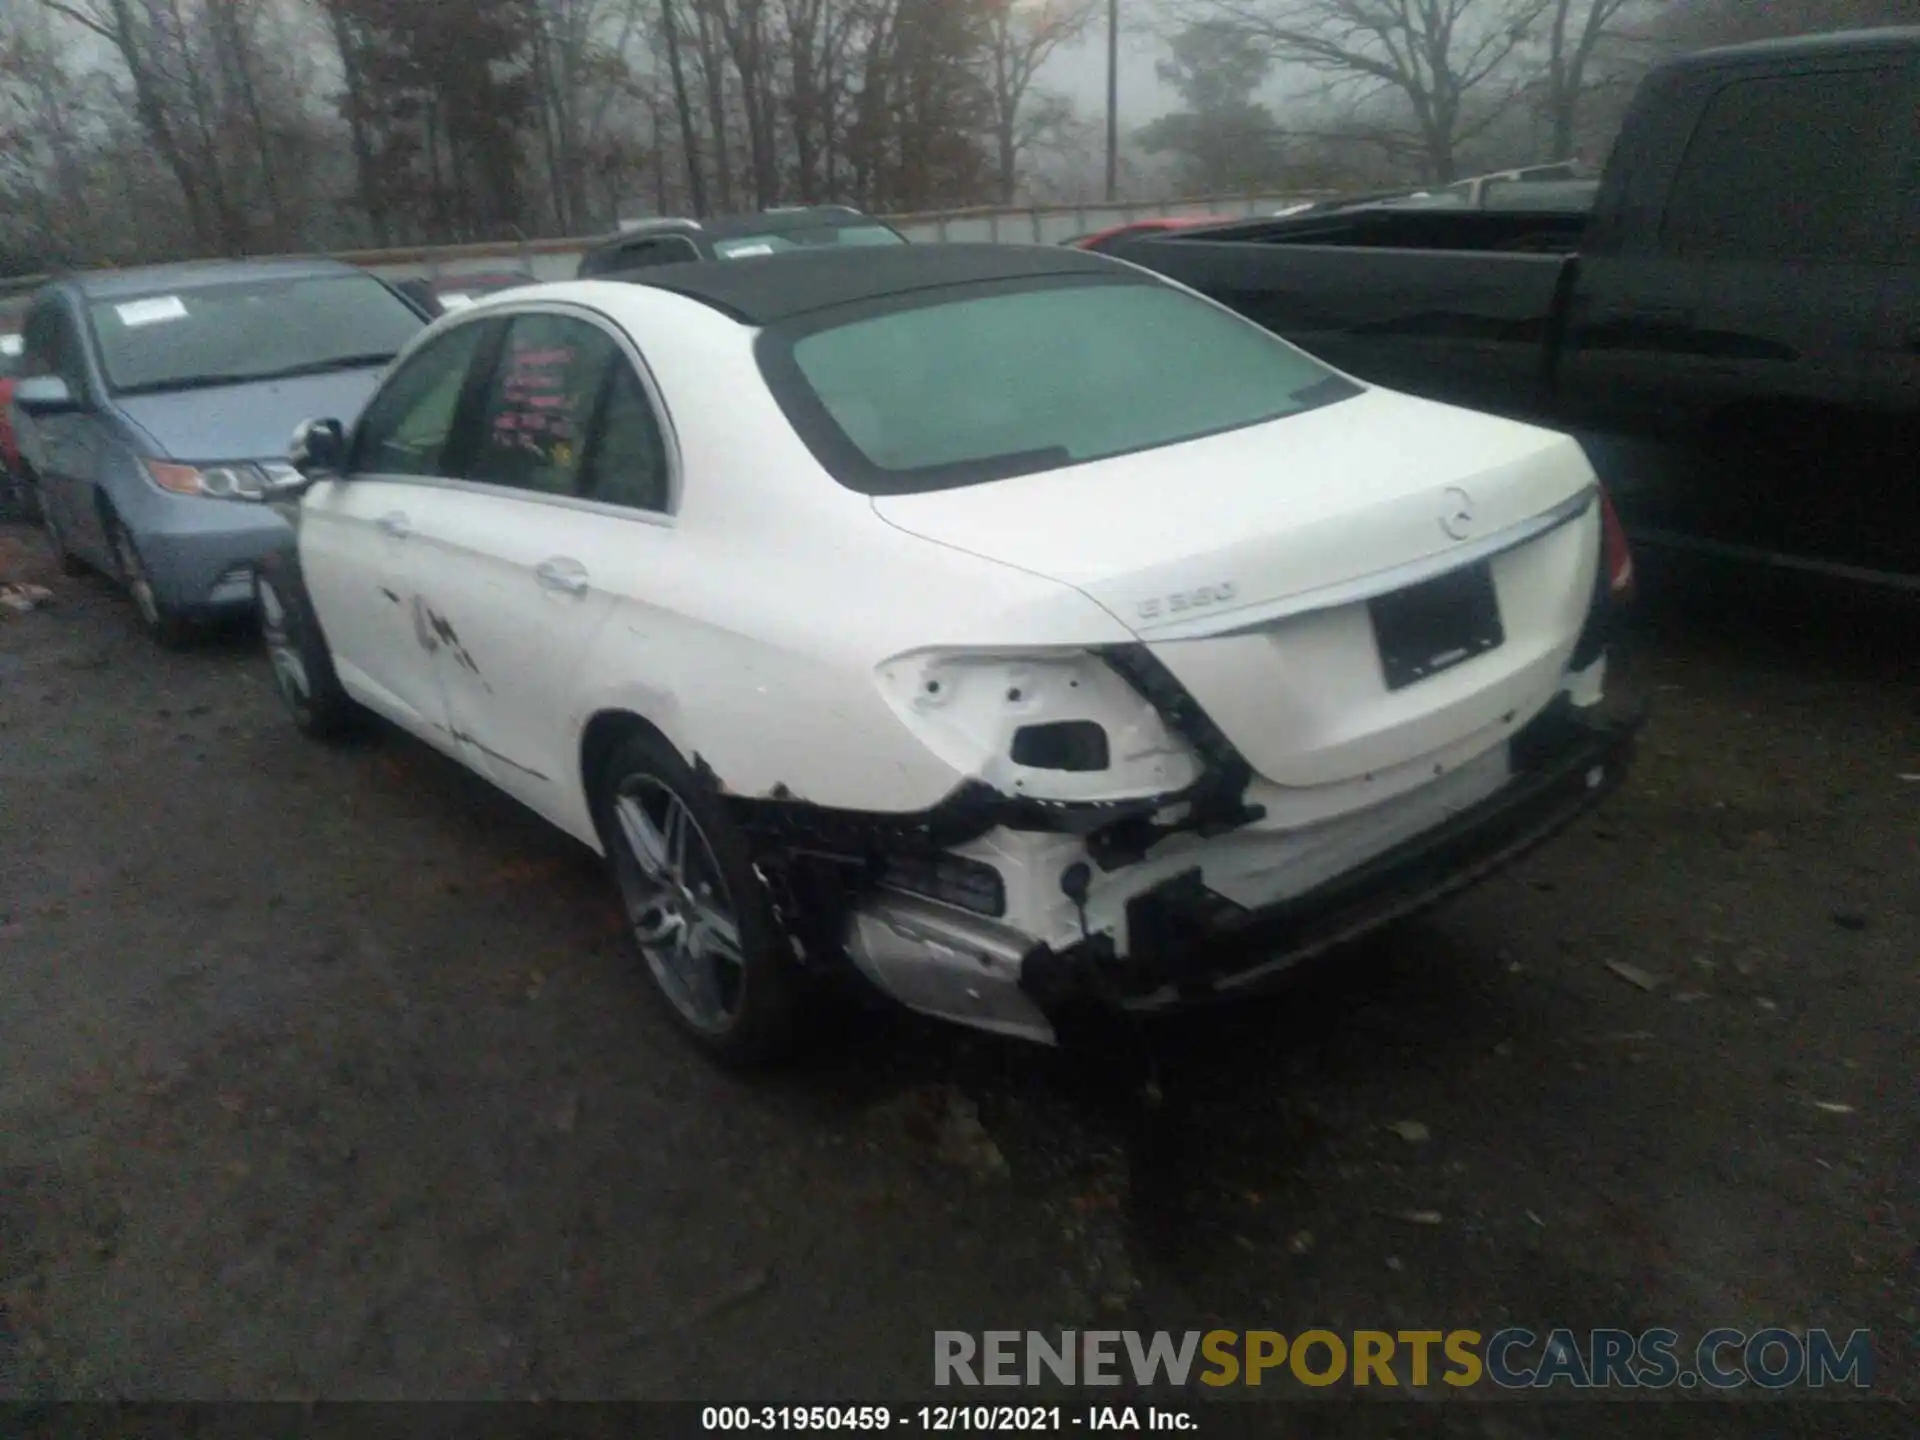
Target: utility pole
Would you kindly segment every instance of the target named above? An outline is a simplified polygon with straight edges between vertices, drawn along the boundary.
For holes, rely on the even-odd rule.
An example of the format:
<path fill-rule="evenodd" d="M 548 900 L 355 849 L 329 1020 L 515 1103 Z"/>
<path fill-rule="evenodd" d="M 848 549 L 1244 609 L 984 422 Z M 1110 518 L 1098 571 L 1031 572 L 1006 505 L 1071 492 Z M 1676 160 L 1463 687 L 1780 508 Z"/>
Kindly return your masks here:
<path fill-rule="evenodd" d="M 1117 200 L 1119 131 L 1118 114 L 1119 4 L 1119 0 L 1108 0 L 1107 146 L 1106 169 L 1106 200 L 1111 203 Z"/>

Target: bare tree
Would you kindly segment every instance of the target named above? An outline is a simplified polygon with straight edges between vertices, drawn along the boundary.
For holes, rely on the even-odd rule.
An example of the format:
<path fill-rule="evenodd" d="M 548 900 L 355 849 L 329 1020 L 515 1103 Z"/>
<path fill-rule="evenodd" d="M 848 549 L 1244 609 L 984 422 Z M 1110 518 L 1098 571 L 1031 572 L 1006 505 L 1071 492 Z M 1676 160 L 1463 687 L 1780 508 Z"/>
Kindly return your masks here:
<path fill-rule="evenodd" d="M 831 164 L 822 176 L 822 161 L 832 153 L 834 86 L 837 55 L 836 37 L 829 0 L 782 0 L 788 55 L 787 110 L 792 129 L 798 198 L 804 204 L 813 204 L 832 191 Z"/>
<path fill-rule="evenodd" d="M 1580 105 L 1587 91 L 1590 68 L 1601 42 L 1608 37 L 1638 0 L 1552 0 L 1546 19 L 1548 23 L 1548 50 L 1543 102 L 1550 138 L 1550 160 L 1559 161 L 1574 157 Z"/>
<path fill-rule="evenodd" d="M 530 41 L 540 137 L 548 171 L 549 201 L 555 224 L 564 232 L 582 227 L 588 207 L 586 166 L 589 152 L 604 149 L 602 127 L 616 93 L 632 84 L 629 54 L 642 28 L 642 0 L 528 0 Z"/>
<path fill-rule="evenodd" d="M 658 207 L 715 208 L 851 198 L 871 209 L 975 203 L 1016 192 L 1029 165 L 1072 134 L 1071 106 L 1035 81 L 1050 55 L 1079 32 L 1096 0 L 459 0 L 0 0 L 0 241 L 10 253 L 122 261 L 261 250 L 504 238 L 536 229 L 575 233 L 649 188 Z"/>
<path fill-rule="evenodd" d="M 9 222 L 8 248 L 52 260 L 76 249 L 89 211 L 70 202 L 83 192 L 80 131 L 85 119 L 76 101 L 75 79 L 48 30 L 42 11 L 15 11 L 0 18 L 0 198 L 0 208 Z"/>
<path fill-rule="evenodd" d="M 179 186 L 195 235 L 203 246 L 228 251 L 244 248 L 246 237 L 241 216 L 233 203 L 218 156 L 213 153 L 204 78 L 190 44 L 179 0 L 40 0 L 48 10 L 79 25 L 115 48 L 132 84 L 134 107 L 152 146 Z"/>
<path fill-rule="evenodd" d="M 774 120 L 776 107 L 773 46 L 766 0 L 706 0 L 739 82 L 739 96 L 747 133 L 749 161 L 755 203 L 763 209 L 779 199 L 780 183 Z"/>
<path fill-rule="evenodd" d="M 705 94 L 716 193 L 714 199 L 720 211 L 731 211 L 734 207 L 733 154 L 730 139 L 726 63 L 714 10 L 726 0 L 685 0 L 693 14 L 692 36 Z"/>
<path fill-rule="evenodd" d="M 1214 21 L 1239 29 L 1268 46 L 1275 59 L 1327 76 L 1330 84 L 1358 90 L 1363 95 L 1396 94 L 1412 114 L 1411 147 L 1433 181 L 1456 179 L 1458 149 L 1476 130 L 1496 117 L 1518 90 L 1498 83 L 1511 58 L 1541 18 L 1551 0 L 1182 0 L 1177 11 L 1189 20 Z M 1482 100 L 1477 116 L 1468 109 L 1472 99 Z M 1384 143 L 1395 144 L 1398 134 L 1382 134 Z"/>
<path fill-rule="evenodd" d="M 988 91 L 1001 202 L 1011 205 L 1017 192 L 1021 160 L 1027 151 L 1050 131 L 1057 130 L 1064 116 L 1058 97 L 1034 96 L 1043 104 L 1028 105 L 1036 75 L 1058 48 L 1085 33 L 1097 9 L 1095 0 L 984 0 Z"/>
<path fill-rule="evenodd" d="M 691 204 L 695 214 L 704 216 L 708 211 L 705 177 L 691 100 L 681 55 L 679 22 L 672 0 L 661 0 L 661 29 L 672 81 L 677 117 L 681 131 Z"/>

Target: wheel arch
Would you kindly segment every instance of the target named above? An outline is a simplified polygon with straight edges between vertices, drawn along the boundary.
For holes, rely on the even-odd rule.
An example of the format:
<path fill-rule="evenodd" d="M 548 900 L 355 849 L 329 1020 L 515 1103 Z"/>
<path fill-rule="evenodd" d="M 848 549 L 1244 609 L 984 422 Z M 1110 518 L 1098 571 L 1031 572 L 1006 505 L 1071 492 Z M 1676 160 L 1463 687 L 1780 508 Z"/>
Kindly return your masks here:
<path fill-rule="evenodd" d="M 606 766 L 619 747 L 634 735 L 643 735 L 680 756 L 699 773 L 708 773 L 697 757 L 689 757 L 659 726 L 633 709 L 623 705 L 609 705 L 598 710 L 589 718 L 582 730 L 576 756 L 581 793 L 586 801 L 591 824 L 602 845 L 606 843 L 599 807 L 595 802 L 596 787 Z"/>

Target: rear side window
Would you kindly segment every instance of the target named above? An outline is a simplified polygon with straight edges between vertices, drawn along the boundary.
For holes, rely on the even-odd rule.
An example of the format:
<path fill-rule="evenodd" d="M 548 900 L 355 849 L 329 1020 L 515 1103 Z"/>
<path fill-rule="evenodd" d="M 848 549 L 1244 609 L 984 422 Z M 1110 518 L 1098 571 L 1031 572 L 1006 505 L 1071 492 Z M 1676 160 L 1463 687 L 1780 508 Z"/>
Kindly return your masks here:
<path fill-rule="evenodd" d="M 629 363 L 616 356 L 606 381 L 599 423 L 589 446 L 582 492 L 591 499 L 651 512 L 666 512 L 670 504 L 667 450 L 661 426 L 651 401 Z"/>
<path fill-rule="evenodd" d="M 1888 253 L 1884 211 L 1890 191 L 1892 150 L 1905 125 L 1908 83 L 1904 68 L 1821 72 L 1737 80 L 1717 90 L 1696 128 L 1670 194 L 1661 233 L 1663 251 L 1684 258 L 1739 260 L 1864 260 Z"/>
<path fill-rule="evenodd" d="M 967 287 L 853 317 L 815 319 L 800 334 L 772 329 L 761 341 L 762 368 L 796 428 L 835 477 L 862 494 L 896 494 L 949 488 L 1121 455 L 1271 421 L 1359 392 L 1355 386 L 1285 342 L 1180 290 L 1127 278 Z"/>

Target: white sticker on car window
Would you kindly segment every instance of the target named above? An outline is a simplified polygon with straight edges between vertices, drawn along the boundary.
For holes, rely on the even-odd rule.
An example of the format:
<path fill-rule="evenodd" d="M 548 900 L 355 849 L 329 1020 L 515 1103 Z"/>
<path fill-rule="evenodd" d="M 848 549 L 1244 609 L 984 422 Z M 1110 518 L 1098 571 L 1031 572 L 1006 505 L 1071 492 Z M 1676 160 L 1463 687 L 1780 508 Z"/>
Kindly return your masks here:
<path fill-rule="evenodd" d="M 185 319 L 188 313 L 183 301 L 177 296 L 164 296 L 117 305 L 116 312 L 124 326 L 131 328 Z"/>
<path fill-rule="evenodd" d="M 0 334 L 0 354 L 9 357 L 18 357 L 23 353 L 24 347 L 22 336 L 16 333 Z"/>
<path fill-rule="evenodd" d="M 726 251 L 727 258 L 746 258 L 772 255 L 775 249 L 771 244 L 761 243 L 754 243 L 731 248 Z"/>
<path fill-rule="evenodd" d="M 475 299 L 471 294 L 464 292 L 453 292 L 440 296 L 440 303 L 443 309 L 450 312 L 472 307 L 475 303 Z"/>

